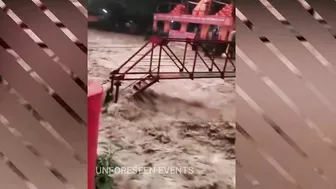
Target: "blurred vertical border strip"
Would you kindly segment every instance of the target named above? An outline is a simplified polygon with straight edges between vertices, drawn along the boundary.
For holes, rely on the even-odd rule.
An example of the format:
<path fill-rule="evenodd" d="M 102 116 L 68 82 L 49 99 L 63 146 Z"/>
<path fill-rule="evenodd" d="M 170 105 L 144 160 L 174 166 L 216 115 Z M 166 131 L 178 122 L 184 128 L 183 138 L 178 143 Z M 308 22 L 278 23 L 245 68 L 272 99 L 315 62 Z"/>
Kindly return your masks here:
<path fill-rule="evenodd" d="M 336 91 L 335 56 L 336 42 L 335 36 L 336 28 L 336 0 L 323 0 L 319 1 L 309 0 L 240 0 L 236 2 L 237 46 L 237 127 L 238 132 L 237 141 L 237 167 L 237 189 L 256 188 L 260 189 L 307 188 L 335 188 L 336 166 L 333 162 L 336 157 Z"/>
<path fill-rule="evenodd" d="M 59 189 L 67 189 L 71 188 L 82 189 L 87 188 L 87 92 L 86 88 L 87 78 L 87 0 L 76 1 L 62 0 L 57 1 L 41 0 L 24 1 L 18 0 L 0 0 L 0 106 L 0 182 L 1 188 L 13 189 L 24 188 L 34 189 L 38 188 Z"/>

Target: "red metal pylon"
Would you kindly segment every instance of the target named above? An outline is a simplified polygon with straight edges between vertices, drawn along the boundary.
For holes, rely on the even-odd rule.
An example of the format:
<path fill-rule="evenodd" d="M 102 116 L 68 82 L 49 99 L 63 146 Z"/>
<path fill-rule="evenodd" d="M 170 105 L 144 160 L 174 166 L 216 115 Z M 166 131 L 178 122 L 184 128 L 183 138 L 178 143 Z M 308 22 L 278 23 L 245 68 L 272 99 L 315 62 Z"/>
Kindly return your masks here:
<path fill-rule="evenodd" d="M 231 53 L 224 53 L 226 54 L 225 58 L 216 59 L 215 57 L 211 56 L 204 44 L 217 46 L 222 44 L 224 49 L 228 45 L 230 49 L 235 45 L 233 42 L 217 40 L 199 40 L 189 39 L 167 38 L 152 37 L 149 41 L 127 60 L 118 68 L 110 73 L 111 87 L 108 93 L 114 97 L 114 101 L 117 102 L 122 82 L 129 81 L 134 81 L 128 86 L 132 86 L 135 91 L 135 95 L 145 90 L 152 85 L 161 80 L 188 79 L 213 78 L 220 78 L 222 79 L 235 77 L 235 64 L 232 58 L 230 57 Z"/>

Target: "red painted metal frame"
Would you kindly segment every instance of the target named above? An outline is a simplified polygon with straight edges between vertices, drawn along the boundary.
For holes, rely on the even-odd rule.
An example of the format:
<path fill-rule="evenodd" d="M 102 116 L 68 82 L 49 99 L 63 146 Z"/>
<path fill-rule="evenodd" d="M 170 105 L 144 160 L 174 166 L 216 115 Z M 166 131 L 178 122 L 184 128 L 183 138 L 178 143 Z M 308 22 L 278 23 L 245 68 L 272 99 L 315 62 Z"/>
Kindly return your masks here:
<path fill-rule="evenodd" d="M 204 24 L 215 25 L 231 27 L 233 26 L 233 19 L 232 17 L 224 16 L 208 15 L 204 16 L 184 15 L 176 15 L 164 14 L 156 13 L 158 14 L 154 14 L 154 20 L 159 21 L 159 20 L 168 21 L 185 22 L 189 23 Z"/>
<path fill-rule="evenodd" d="M 194 39 L 196 35 L 195 33 L 189 32 L 184 32 L 177 30 L 172 30 L 172 28 L 169 32 L 169 38 L 183 38 Z"/>
<path fill-rule="evenodd" d="M 189 79 L 208 78 L 220 78 L 222 79 L 235 77 L 235 73 L 236 69 L 235 64 L 230 56 L 230 53 L 224 52 L 226 55 L 224 66 L 222 67 L 217 64 L 214 57 L 210 56 L 208 50 L 202 45 L 207 44 L 219 45 L 223 44 L 223 46 L 228 45 L 230 49 L 235 45 L 233 42 L 216 40 L 198 40 L 190 39 L 168 38 L 162 38 L 154 36 L 143 46 L 117 69 L 110 73 L 111 87 L 109 92 L 114 98 L 115 102 L 118 102 L 119 89 L 121 85 L 122 81 L 150 81 L 144 87 L 140 89 L 142 91 L 146 89 L 151 85 L 161 80 Z M 166 54 L 179 71 L 173 72 L 165 72 L 161 71 L 161 65 L 163 53 Z M 184 53 L 182 59 L 179 58 L 168 45 L 174 42 L 184 43 Z M 187 56 L 188 46 L 190 46 L 194 49 L 193 62 L 192 68 L 187 69 L 185 65 Z M 151 58 L 148 66 L 148 71 L 138 71 L 133 69 L 139 64 L 148 56 Z M 207 69 L 207 71 L 195 71 L 197 60 L 202 60 L 200 61 Z M 159 49 L 159 52 L 156 65 L 153 64 L 154 62 L 153 58 L 155 49 Z M 147 47 L 150 48 L 135 61 L 131 61 Z M 205 61 L 205 57 L 210 60 L 210 64 Z M 201 55 L 200 50 L 203 50 L 204 56 Z M 232 68 L 232 69 L 227 68 L 230 63 Z M 115 95 L 114 92 L 114 87 L 115 89 Z"/>

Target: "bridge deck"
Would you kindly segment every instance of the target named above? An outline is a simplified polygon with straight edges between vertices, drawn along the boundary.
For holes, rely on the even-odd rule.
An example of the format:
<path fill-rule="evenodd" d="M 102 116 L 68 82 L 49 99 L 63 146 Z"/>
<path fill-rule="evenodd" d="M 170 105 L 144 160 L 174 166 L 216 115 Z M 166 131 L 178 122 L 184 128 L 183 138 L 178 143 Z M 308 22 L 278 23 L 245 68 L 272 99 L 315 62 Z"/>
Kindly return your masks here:
<path fill-rule="evenodd" d="M 111 72 L 110 76 L 111 82 L 111 88 L 108 93 L 113 93 L 115 86 L 116 92 L 115 96 L 118 96 L 120 86 L 122 82 L 131 81 L 136 81 L 126 86 L 131 86 L 136 84 L 144 88 L 139 88 L 140 92 L 144 90 L 155 83 L 160 80 L 192 79 L 211 78 L 217 78 L 222 79 L 235 77 L 235 64 L 231 57 L 226 52 L 226 57 L 218 59 L 219 58 L 212 57 L 201 41 L 193 40 L 161 38 L 154 37 L 117 69 Z M 232 48 L 233 43 L 223 43 L 223 41 L 218 41 L 218 45 L 228 45 L 229 48 Z M 211 43 L 216 44 L 216 41 L 211 41 Z"/>

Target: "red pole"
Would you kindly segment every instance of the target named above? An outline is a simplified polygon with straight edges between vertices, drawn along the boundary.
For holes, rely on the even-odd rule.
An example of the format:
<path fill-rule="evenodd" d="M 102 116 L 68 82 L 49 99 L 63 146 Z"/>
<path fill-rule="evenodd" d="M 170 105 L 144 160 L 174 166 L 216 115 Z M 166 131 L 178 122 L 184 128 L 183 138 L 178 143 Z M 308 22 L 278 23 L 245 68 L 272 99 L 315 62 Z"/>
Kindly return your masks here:
<path fill-rule="evenodd" d="M 89 82 L 88 89 L 88 189 L 95 189 L 95 184 L 96 162 L 97 154 L 98 140 L 98 136 L 99 124 L 100 114 L 103 97 L 103 89 L 101 85 L 93 82 Z"/>

